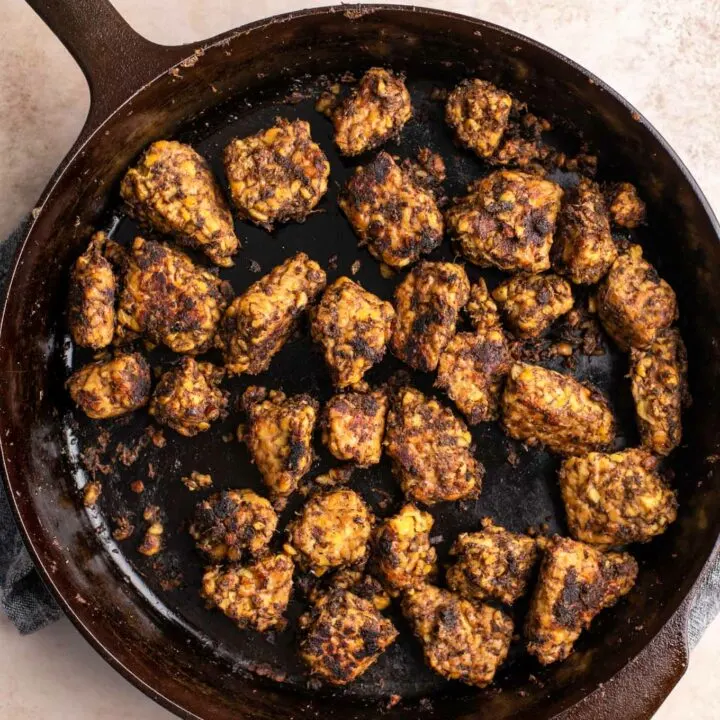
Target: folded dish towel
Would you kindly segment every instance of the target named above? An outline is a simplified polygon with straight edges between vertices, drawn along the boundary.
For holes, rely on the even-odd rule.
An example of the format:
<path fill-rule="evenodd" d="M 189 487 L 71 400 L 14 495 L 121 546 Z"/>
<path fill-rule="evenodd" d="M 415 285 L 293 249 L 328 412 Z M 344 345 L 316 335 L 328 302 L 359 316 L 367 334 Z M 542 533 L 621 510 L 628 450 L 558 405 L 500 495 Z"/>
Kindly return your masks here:
<path fill-rule="evenodd" d="M 7 615 L 23 634 L 34 632 L 60 617 L 61 611 L 37 574 L 15 524 L 5 492 L 4 486 L 0 481 L 0 604 Z M 708 625 L 720 610 L 720 562 L 703 578 L 701 589 L 697 596 L 690 614 L 688 635 L 691 647 L 695 646 Z M 5 284 L 15 252 L 26 228 L 25 222 L 4 243 L 0 243 L 0 300 L 4 298 Z"/>

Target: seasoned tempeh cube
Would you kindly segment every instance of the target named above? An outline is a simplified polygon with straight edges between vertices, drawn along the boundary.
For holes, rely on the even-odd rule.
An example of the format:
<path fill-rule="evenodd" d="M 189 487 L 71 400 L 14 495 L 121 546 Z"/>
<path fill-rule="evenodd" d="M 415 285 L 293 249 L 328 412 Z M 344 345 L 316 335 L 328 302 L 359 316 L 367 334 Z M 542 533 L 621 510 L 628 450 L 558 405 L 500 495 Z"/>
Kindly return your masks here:
<path fill-rule="evenodd" d="M 190 528 L 190 534 L 195 540 L 199 549 L 207 554 L 216 562 L 229 561 L 238 562 L 245 552 L 256 557 L 265 551 L 277 526 L 278 518 L 269 501 L 249 489 L 236 490 L 232 489 L 217 493 L 200 502 L 196 508 L 194 520 Z"/>
<path fill-rule="evenodd" d="M 611 220 L 618 226 L 631 229 L 645 222 L 646 210 L 645 204 L 638 194 L 636 188 L 631 184 L 626 182 L 612 183 L 606 190 L 605 195 Z"/>
<path fill-rule="evenodd" d="M 117 285 L 111 264 L 103 255 L 103 249 L 106 239 L 105 233 L 99 232 L 93 235 L 87 249 L 76 261 L 71 272 L 68 305 L 68 321 L 73 340 L 77 345 L 97 350 L 108 346 L 112 341 L 115 329 L 115 302 Z"/>
<path fill-rule="evenodd" d="M 500 170 L 472 183 L 467 195 L 456 200 L 446 212 L 445 219 L 449 233 L 457 240 L 461 252 L 472 263 L 482 266 L 494 266 L 507 271 L 541 272 L 550 268 L 550 251 L 563 192 L 557 184 L 538 176 L 518 171 Z"/>
<path fill-rule="evenodd" d="M 342 461 L 350 461 L 361 467 L 367 467 L 380 462 L 386 417 L 389 401 L 385 392 L 381 390 L 367 393 L 353 392 L 335 395 L 328 402 L 323 410 L 322 435 L 323 441 L 333 456 Z"/>
<path fill-rule="evenodd" d="M 288 527 L 288 536 L 291 547 L 297 554 L 297 559 L 301 566 L 317 576 L 321 576 L 330 569 L 358 564 L 367 559 L 368 545 L 374 522 L 374 517 L 361 496 L 351 490 L 342 488 L 313 495 L 304 506 L 299 516 Z"/>
<path fill-rule="evenodd" d="M 477 282 L 471 286 L 470 291 L 469 299 L 464 309 L 469 320 L 474 329 L 478 331 L 493 328 L 501 328 L 501 323 L 497 306 L 494 301 L 483 278 L 479 278 Z"/>
<path fill-rule="evenodd" d="M 539 578 L 535 587 L 525 628 L 528 652 L 545 665 L 567 658 L 583 629 L 587 628 L 600 611 L 615 604 L 619 598 L 628 593 L 634 585 L 638 570 L 637 562 L 627 553 L 603 553 L 589 545 L 566 538 L 556 536 L 549 541 L 544 549 Z"/>
<path fill-rule="evenodd" d="M 225 267 L 233 265 L 232 256 L 237 253 L 240 244 L 235 234 L 231 214 L 226 201 L 205 159 L 189 146 L 175 141 L 161 140 L 150 145 L 136 166 L 128 171 L 121 183 L 120 192 L 131 216 L 160 232 L 170 234 L 181 244 L 201 250 L 216 264 Z"/>
<path fill-rule="evenodd" d="M 476 79 L 462 81 L 448 96 L 445 111 L 446 122 L 455 132 L 456 137 L 460 144 L 472 150 L 481 158 L 490 158 L 498 147 L 509 121 L 512 99 L 510 95 L 486 80 Z"/>
<path fill-rule="evenodd" d="M 274 628 L 281 629 L 288 623 L 284 616 L 292 590 L 292 580 L 294 565 L 291 559 L 283 554 L 265 556 L 246 566 L 234 565 L 212 567 L 206 571 L 203 577 L 200 595 L 208 602 L 209 607 L 217 607 L 242 629 L 251 628 L 261 632 Z"/>
<path fill-rule="evenodd" d="M 675 519 L 677 503 L 675 495 L 658 473 L 659 460 L 644 449 L 631 449 L 611 454 L 595 453 L 566 459 L 560 469 L 559 480 L 571 535 L 579 540 L 602 548 L 636 542 L 646 542 L 656 535 L 663 533 Z"/>
<path fill-rule="evenodd" d="M 320 266 L 303 252 L 298 252 L 252 285 L 241 295 L 235 298 L 226 311 L 219 328 L 216 343 L 222 350 L 226 368 L 230 374 L 248 373 L 254 375 L 265 371 L 276 353 L 281 349 L 294 330 L 299 317 L 325 287 L 326 275 Z"/>
<path fill-rule="evenodd" d="M 414 504 L 405 504 L 397 514 L 383 521 L 375 531 L 372 546 L 372 569 L 383 581 L 390 593 L 396 596 L 409 589 L 418 587 L 432 580 L 437 572 L 437 558 L 436 551 L 430 544 L 430 534 L 433 524 L 433 518 L 429 513 L 419 510 Z"/>
<path fill-rule="evenodd" d="M 429 253 L 441 244 L 444 227 L 443 218 L 433 194 L 415 184 L 407 173 L 402 170 L 388 153 L 382 151 L 369 164 L 356 168 L 338 197 L 338 204 L 347 217 L 362 245 L 367 245 L 370 252 L 376 259 L 392 267 L 400 268 L 417 261 L 421 255 Z"/>
<path fill-rule="evenodd" d="M 448 587 L 462 597 L 472 601 L 491 599 L 511 605 L 527 592 L 529 580 L 537 559 L 536 541 L 527 535 L 511 532 L 493 522 L 488 517 L 481 519 L 482 531 L 460 534 L 449 552 L 458 558 L 446 573 Z"/>
<path fill-rule="evenodd" d="M 465 332 L 456 334 L 448 344 L 440 358 L 435 386 L 445 391 L 465 417 L 470 425 L 498 419 L 499 407 L 503 381 L 511 366 L 512 362 L 507 341 L 500 326 L 486 328 L 480 328 L 474 333 Z"/>
<path fill-rule="evenodd" d="M 278 117 L 275 125 L 248 137 L 233 139 L 225 149 L 224 162 L 232 199 L 242 218 L 249 220 L 268 230 L 272 230 L 274 224 L 292 221 L 303 222 L 327 191 L 330 166 L 324 151 L 312 140 L 309 122 L 301 120 L 290 121 Z"/>
<path fill-rule="evenodd" d="M 254 461 L 274 497 L 284 497 L 290 495 L 297 487 L 300 480 L 309 470 L 314 458 L 312 439 L 319 406 L 318 402 L 307 394 L 288 397 L 282 392 L 251 386 L 244 393 L 242 402 L 249 421 L 244 438 Z"/>
<path fill-rule="evenodd" d="M 67 382 L 67 389 L 74 402 L 92 419 L 105 419 L 114 418 L 131 412 L 147 404 L 150 394 L 151 381 L 150 368 L 145 359 L 138 353 L 121 353 L 111 359 L 94 362 L 84 366 L 74 372 Z"/>
<path fill-rule="evenodd" d="M 455 333 L 459 311 L 468 302 L 470 286 L 465 269 L 460 265 L 453 263 L 423 261 L 409 272 L 405 279 L 395 289 L 395 301 L 397 316 L 395 327 L 390 343 L 391 351 L 414 369 L 430 372 L 436 368 L 442 351 Z"/>
<path fill-rule="evenodd" d="M 557 319 L 571 310 L 574 302 L 570 284 L 558 275 L 550 274 L 534 274 L 520 273 L 499 284 L 491 295 L 499 306 L 505 320 L 515 335 L 521 338 L 529 338 L 538 337 Z"/>
<path fill-rule="evenodd" d="M 651 346 L 646 350 L 631 350 L 631 366 L 630 373 L 632 394 L 635 402 L 636 413 L 642 444 L 658 455 L 667 455 L 680 443 L 682 436 L 681 416 L 684 403 L 687 399 L 687 360 L 685 347 L 678 329 L 670 328 L 657 333 Z"/>
<path fill-rule="evenodd" d="M 206 351 L 211 346 L 214 334 L 232 291 L 230 285 L 202 267 L 195 265 L 187 255 L 166 245 L 138 237 L 134 241 L 127 265 L 118 311 L 118 323 L 129 331 L 144 334 L 154 343 L 162 343 L 174 352 L 195 355 Z"/>
<path fill-rule="evenodd" d="M 299 620 L 304 632 L 300 645 L 300 656 L 309 667 L 312 673 L 330 684 L 338 686 L 345 685 L 359 678 L 396 639 L 398 633 L 391 621 L 381 615 L 372 602 L 346 590 L 336 589 L 323 596 L 314 606 L 311 611 Z"/>
<path fill-rule="evenodd" d="M 604 450 L 613 442 L 615 427 L 614 418 L 605 396 L 593 388 L 583 384 L 571 377 L 539 366 L 516 362 L 510 370 L 501 402 L 503 426 L 509 435 L 530 445 L 543 444 L 552 451 L 564 455 L 580 455 L 593 450 Z"/>
<path fill-rule="evenodd" d="M 346 388 L 362 381 L 364 374 L 384 357 L 387 343 L 391 336 L 395 312 L 391 304 L 370 293 L 349 278 L 342 276 L 327 288 L 313 315 L 311 329 L 313 340 L 322 346 L 325 359 L 335 384 L 339 388 Z"/>
<path fill-rule="evenodd" d="M 513 623 L 509 616 L 502 611 L 481 603 L 473 603 L 445 590 L 428 584 L 404 594 L 402 605 L 403 612 L 413 628 L 415 634 L 422 645 L 426 662 L 437 673 L 450 680 L 458 680 L 472 686 L 483 687 L 492 682 L 497 669 L 504 661 L 507 655 L 513 632 Z"/>
<path fill-rule="evenodd" d="M 667 282 L 660 278 L 655 268 L 642 257 L 642 248 L 633 244 L 627 252 L 618 258 L 599 287 L 597 296 L 598 314 L 605 329 L 622 350 L 626 350 L 630 347 L 645 349 L 650 347 L 658 331 L 671 325 L 678 315 L 675 293 Z"/>
<path fill-rule="evenodd" d="M 586 178 L 581 178 L 578 186 L 566 198 L 560 213 L 551 255 L 555 270 L 569 278 L 575 284 L 596 284 L 605 276 L 616 259 L 618 254 L 616 246 L 611 235 L 608 214 L 600 188 L 597 184 Z"/>
<path fill-rule="evenodd" d="M 484 468 L 473 455 L 472 437 L 466 425 L 448 408 L 417 390 L 409 387 L 401 387 L 392 399 L 387 421 L 384 445 L 387 454 L 391 459 L 394 472 L 408 498 L 429 505 L 443 501 L 451 501 L 477 497 L 480 493 Z"/>
<path fill-rule="evenodd" d="M 354 156 L 375 148 L 399 134 L 405 124 L 412 116 L 411 98 L 402 77 L 382 68 L 375 67 L 368 70 L 348 96 L 331 111 L 330 115 L 335 131 L 335 142 L 343 155 Z"/>
<path fill-rule="evenodd" d="M 191 437 L 209 429 L 212 422 L 226 416 L 229 393 L 218 387 L 224 376 L 224 370 L 206 362 L 198 362 L 192 357 L 183 357 L 177 366 L 164 373 L 153 393 L 149 408 L 149 412 L 157 421 L 170 427 L 182 435 Z"/>

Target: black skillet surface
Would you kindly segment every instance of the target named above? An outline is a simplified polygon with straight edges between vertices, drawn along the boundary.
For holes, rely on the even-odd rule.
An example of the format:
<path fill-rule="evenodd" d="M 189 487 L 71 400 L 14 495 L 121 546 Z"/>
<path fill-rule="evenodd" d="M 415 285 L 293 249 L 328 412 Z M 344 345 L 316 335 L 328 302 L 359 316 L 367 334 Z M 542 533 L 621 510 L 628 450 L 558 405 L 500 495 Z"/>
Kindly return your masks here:
<path fill-rule="evenodd" d="M 218 489 L 250 487 L 264 494 L 264 485 L 244 446 L 233 438 L 237 425 L 244 420 L 237 401 L 246 387 L 252 384 L 281 389 L 288 394 L 307 392 L 325 402 L 333 393 L 321 353 L 311 341 L 305 320 L 298 335 L 274 358 L 267 373 L 230 379 L 223 385 L 231 391 L 230 416 L 207 432 L 189 440 L 166 428 L 166 448 L 147 447 L 129 468 L 116 460 L 109 475 L 96 474 L 104 482 L 97 522 L 129 513 L 137 528 L 134 537 L 117 545 L 102 531 L 108 551 L 140 576 L 165 609 L 229 659 L 234 667 L 253 670 L 260 663 L 262 673 L 284 677 L 285 682 L 302 689 L 308 686 L 308 678 L 297 656 L 294 622 L 306 604 L 297 590 L 287 615 L 291 620 L 286 631 L 265 636 L 252 631 L 240 631 L 218 611 L 207 611 L 198 594 L 204 562 L 186 531 L 196 502 Z M 301 249 L 328 271 L 328 284 L 341 275 L 352 276 L 351 267 L 358 260 L 361 267 L 353 279 L 388 301 L 405 272 L 384 279 L 378 262 L 362 249 L 337 204 L 337 193 L 354 167 L 368 161 L 375 153 L 348 160 L 339 155 L 332 141 L 332 125 L 314 110 L 315 82 L 292 87 L 311 97 L 295 105 L 285 101 L 283 90 L 253 99 L 235 99 L 200 117 L 175 136 L 206 156 L 227 191 L 221 153 L 232 137 L 250 134 L 270 125 L 276 117 L 308 119 L 314 139 L 323 147 L 331 163 L 330 190 L 307 222 L 287 224 L 271 234 L 247 223 L 236 221 L 236 230 L 244 245 L 233 269 L 220 271 L 239 294 L 264 273 Z M 484 423 L 472 430 L 477 454 L 487 470 L 481 498 L 472 502 L 443 503 L 431 509 L 436 522 L 433 531 L 442 565 L 457 534 L 478 529 L 480 517 L 488 516 L 515 532 L 542 526 L 549 532 L 564 532 L 563 510 L 556 479 L 558 460 L 542 450 L 528 450 L 504 435 L 497 423 Z M 385 148 L 401 158 L 414 157 L 420 147 L 430 147 L 446 158 L 448 179 L 444 187 L 450 196 L 462 194 L 469 182 L 490 171 L 488 165 L 455 145 L 443 118 L 444 103 L 431 99 L 432 92 L 445 83 L 408 77 L 415 113 L 399 139 Z M 418 644 L 395 606 L 391 615 L 402 631 L 399 641 L 360 679 L 342 691 L 349 696 L 373 700 L 394 695 L 415 699 L 436 692 L 448 684 L 425 666 Z M 579 356 L 575 375 L 600 387 L 610 397 L 619 420 L 618 447 L 636 438 L 625 357 L 606 342 L 604 356 Z M 69 407 L 68 399 L 59 391 L 57 401 L 64 408 L 69 435 L 76 439 L 81 453 L 97 445 L 98 431 L 107 430 L 112 435 L 104 458 L 113 458 L 118 441 L 133 447 L 151 421 L 145 410 L 118 421 L 95 423 Z M 386 458 L 378 467 L 356 471 L 350 485 L 366 499 L 380 518 L 397 512 L 403 499 Z M 151 503 L 160 507 L 166 520 L 166 550 L 158 557 L 146 559 L 135 550 L 142 534 L 142 509 Z M 105 224 L 117 241 L 127 246 L 142 230 L 124 214 L 120 204 L 111 210 Z M 380 384 L 400 369 L 411 370 L 390 354 L 366 376 L 372 385 Z M 190 493 L 180 479 L 195 470 L 213 475 L 213 489 Z M 519 640 L 501 674 L 512 674 L 533 664 L 525 657 Z M 316 433 L 317 459 L 308 479 L 338 464 L 323 448 Z M 504 274 L 465 264 L 472 282 L 482 275 L 492 288 Z M 463 262 L 447 239 L 428 259 Z M 167 368 L 178 357 L 169 351 L 154 351 L 149 355 L 152 367 Z M 412 384 L 432 394 L 434 374 L 411 372 Z M 304 497 L 296 492 L 281 517 L 280 528 L 303 505 Z M 577 150 L 577 138 L 559 131 L 553 138 L 558 149 Z M 75 352 L 66 370 L 77 369 L 92 356 L 87 351 Z M 559 173 L 554 178 L 567 187 L 577 182 L 575 174 Z M 180 571 L 182 586 L 168 591 L 162 586 Z M 134 480 L 143 479 L 146 490 L 139 496 L 129 486 Z M 516 625 L 520 629 L 525 608 L 523 603 L 515 609 Z M 277 533 L 275 546 L 283 544 L 284 532 Z M 215 351 L 206 357 L 223 364 Z M 83 484 L 87 475 L 80 469 L 77 478 Z M 448 398 L 437 392 L 439 398 L 452 407 Z M 562 370 L 558 360 L 547 365 Z M 511 465 L 510 452 L 518 456 Z M 149 479 L 147 465 L 154 466 Z"/>
<path fill-rule="evenodd" d="M 0 324 L 0 444 L 9 496 L 34 561 L 66 612 L 104 657 L 148 694 L 185 718 L 371 718 L 383 707 L 392 718 L 590 719 L 649 718 L 682 674 L 687 662 L 685 617 L 702 570 L 713 562 L 720 523 L 717 392 L 720 387 L 720 249 L 716 221 L 692 178 L 660 136 L 632 108 L 596 78 L 553 51 L 519 35 L 481 21 L 423 8 L 346 6 L 275 17 L 195 46 L 170 48 L 153 45 L 132 31 L 105 0 L 29 0 L 79 61 L 89 79 L 93 99 L 86 128 L 43 194 L 17 261 Z M 679 521 L 650 545 L 633 548 L 642 568 L 634 591 L 614 608 L 601 614 L 567 661 L 543 670 L 515 647 L 492 688 L 480 692 L 436 680 L 420 663 L 418 649 L 403 624 L 403 638 L 360 683 L 338 693 L 308 692 L 290 651 L 291 631 L 272 640 L 237 631 L 221 614 L 204 611 L 195 592 L 203 563 L 192 548 L 184 525 L 199 494 L 188 493 L 178 478 L 192 470 L 212 472 L 217 488 L 260 484 L 242 446 L 221 440 L 234 429 L 239 413 L 201 438 L 186 440 L 167 432 L 168 444 L 162 451 L 151 446 L 130 470 L 116 464 L 97 510 L 85 512 L 78 506 L 79 452 L 93 444 L 97 430 L 74 417 L 62 386 L 73 363 L 87 360 L 66 343 L 65 305 L 69 269 L 94 228 L 113 225 L 120 175 L 148 143 L 163 136 L 187 139 L 215 161 L 225 137 L 255 130 L 280 115 L 305 114 L 332 161 L 333 181 L 341 182 L 349 169 L 329 144 L 329 124 L 305 103 L 290 106 L 278 101 L 295 91 L 307 91 L 322 73 L 362 72 L 372 65 L 386 65 L 408 74 L 418 114 L 404 132 L 398 152 L 405 157 L 427 143 L 451 159 L 448 192 L 458 192 L 485 168 L 463 152 L 454 153 L 436 107 L 426 101 L 430 85 L 452 86 L 462 77 L 476 75 L 496 82 L 557 126 L 559 143 L 575 147 L 582 137 L 600 155 L 601 179 L 626 179 L 637 184 L 649 207 L 649 226 L 639 235 L 648 256 L 678 292 L 683 336 L 688 346 L 693 406 L 686 416 L 685 442 L 671 460 L 680 499 Z M 541 453 L 518 450 L 519 466 L 507 464 L 508 442 L 494 426 L 477 430 L 478 455 L 489 470 L 478 505 L 436 508 L 441 551 L 458 531 L 476 527 L 479 516 L 487 513 L 516 530 L 548 520 L 553 530 L 563 519 L 553 478 L 556 461 Z M 324 265 L 337 253 L 339 273 L 347 271 L 355 257 L 361 260 L 360 283 L 387 298 L 393 290 L 336 212 L 334 186 L 322 205 L 328 212 L 279 230 L 275 238 L 243 225 L 240 234 L 248 240 L 233 271 L 223 271 L 239 292 L 258 276 L 250 272 L 251 259 L 265 271 L 300 246 Z M 160 559 L 180 566 L 187 588 L 164 591 L 150 562 L 135 554 L 140 532 L 120 550 L 108 541 L 103 519 L 129 509 L 137 514 L 154 501 L 167 512 L 168 550 Z M 310 389 L 324 399 L 329 393 L 325 368 L 305 339 L 290 343 L 273 362 L 269 376 L 252 380 L 293 392 Z M 577 374 L 610 391 L 628 445 L 635 441 L 624 358 L 610 354 L 579 365 Z M 400 498 L 387 467 L 357 475 L 353 483 L 383 515 L 392 512 Z M 127 422 L 112 424 L 112 444 L 137 440 L 148 418 L 140 411 Z M 264 674 L 288 673 L 284 684 L 245 670 L 265 659 Z M 142 498 L 128 493 L 129 481 L 142 478 L 148 488 Z M 371 483 L 390 492 L 392 504 L 381 509 Z M 114 234 L 127 243 L 134 230 L 123 220 Z M 238 378 L 228 383 L 236 400 L 246 382 Z M 387 708 L 392 691 L 405 695 L 404 701 Z M 155 480 L 146 478 L 150 461 L 158 472 Z M 163 365 L 172 358 L 152 355 L 153 363 Z M 378 367 L 369 377 L 380 382 L 384 371 Z M 426 390 L 432 378 L 414 376 Z"/>

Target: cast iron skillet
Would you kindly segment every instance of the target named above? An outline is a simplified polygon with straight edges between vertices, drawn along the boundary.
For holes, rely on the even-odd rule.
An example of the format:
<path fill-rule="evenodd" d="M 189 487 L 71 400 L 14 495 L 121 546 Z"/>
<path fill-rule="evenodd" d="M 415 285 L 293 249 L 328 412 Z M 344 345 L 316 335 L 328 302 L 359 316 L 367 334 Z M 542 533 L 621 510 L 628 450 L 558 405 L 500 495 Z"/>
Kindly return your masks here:
<path fill-rule="evenodd" d="M 687 663 L 686 618 L 699 578 L 717 555 L 720 496 L 716 456 L 720 420 L 715 402 L 720 376 L 720 248 L 716 221 L 691 176 L 655 130 L 615 93 L 574 63 L 531 40 L 480 21 L 434 10 L 385 6 L 345 6 L 291 14 L 259 22 L 197 45 L 161 48 L 133 32 L 106 0 L 28 0 L 79 61 L 91 84 L 92 104 L 84 130 L 41 197 L 17 259 L 0 327 L 0 440 L 8 492 L 25 539 L 43 577 L 70 618 L 108 661 L 150 696 L 183 717 L 216 718 L 339 717 L 368 719 L 381 711 L 396 718 L 649 718 L 682 674 Z M 219 614 L 202 611 L 195 591 L 202 566 L 180 524 L 195 500 L 178 481 L 192 469 L 213 472 L 218 487 L 259 483 L 241 447 L 221 440 L 237 421 L 238 413 L 200 442 L 170 439 L 163 452 L 148 448 L 137 463 L 106 478 L 99 511 L 79 511 L 78 488 L 86 479 L 77 458 L 94 441 L 98 431 L 70 409 L 62 385 L 71 367 L 88 359 L 73 355 L 65 333 L 64 307 L 68 269 L 94 227 L 111 227 L 121 241 L 129 239 L 136 228 L 117 211 L 117 182 L 126 167 L 151 140 L 172 135 L 193 142 L 216 166 L 219 152 L 228 137 L 257 129 L 278 114 L 310 118 L 315 135 L 331 157 L 333 181 L 341 181 L 351 167 L 332 148 L 329 124 L 310 109 L 318 78 L 380 64 L 407 72 L 417 115 L 394 150 L 405 157 L 425 143 L 452 157 L 448 189 L 453 194 L 482 172 L 481 164 L 452 148 L 429 91 L 474 74 L 491 79 L 557 123 L 556 143 L 572 151 L 583 139 L 599 154 L 603 178 L 635 181 L 649 206 L 650 226 L 636 238 L 679 294 L 682 329 L 689 353 L 694 404 L 686 416 L 685 442 L 671 463 L 681 501 L 679 519 L 666 534 L 648 546 L 633 549 L 642 566 L 634 593 L 596 621 L 567 662 L 543 670 L 517 650 L 499 673 L 496 687 L 480 692 L 439 682 L 422 664 L 417 646 L 407 638 L 395 646 L 358 684 L 343 692 L 310 691 L 293 658 L 291 632 L 270 641 L 237 631 Z M 554 479 L 556 461 L 542 452 L 520 453 L 520 465 L 512 468 L 505 459 L 511 446 L 494 427 L 474 433 L 488 473 L 481 501 L 458 512 L 436 511 L 442 553 L 455 532 L 474 527 L 480 515 L 489 513 L 515 530 L 543 522 L 564 530 Z M 246 245 L 229 277 L 238 291 L 254 279 L 249 262 L 256 259 L 266 271 L 297 247 L 345 274 L 354 259 L 361 259 L 360 282 L 387 297 L 393 284 L 379 276 L 376 263 L 355 248 L 355 240 L 335 208 L 335 185 L 317 216 L 269 235 L 238 224 Z M 108 537 L 104 518 L 154 501 L 167 509 L 169 536 L 160 571 L 134 553 L 138 535 L 120 550 Z M 329 393 L 325 370 L 306 341 L 290 343 L 258 381 L 293 392 L 309 389 L 325 398 Z M 613 352 L 581 363 L 577 373 L 611 391 L 622 428 L 619 445 L 636 443 L 623 357 Z M 354 486 L 378 488 L 369 498 L 380 514 L 392 511 L 399 497 L 383 466 L 377 473 L 356 478 Z M 136 438 L 146 421 L 140 412 L 128 422 L 111 424 L 114 442 Z M 159 472 L 141 500 L 127 492 L 128 481 L 145 475 L 150 460 Z M 189 587 L 166 592 L 157 581 L 179 569 Z M 247 383 L 241 378 L 230 385 L 235 398 Z M 152 362 L 162 365 L 170 359 L 159 353 Z M 395 692 L 404 698 L 395 705 L 388 698 Z"/>

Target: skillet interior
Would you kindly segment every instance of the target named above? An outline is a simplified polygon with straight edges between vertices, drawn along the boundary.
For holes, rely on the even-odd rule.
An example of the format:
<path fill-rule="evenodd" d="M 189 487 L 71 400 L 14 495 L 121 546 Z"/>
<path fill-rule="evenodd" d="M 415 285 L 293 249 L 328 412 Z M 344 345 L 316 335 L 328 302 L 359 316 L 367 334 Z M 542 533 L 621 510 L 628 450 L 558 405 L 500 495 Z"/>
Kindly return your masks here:
<path fill-rule="evenodd" d="M 233 629 L 223 617 L 203 611 L 196 594 L 201 564 L 179 524 L 198 497 L 187 492 L 178 478 L 193 469 L 212 472 L 218 488 L 257 483 L 258 477 L 240 446 L 221 441 L 238 419 L 237 413 L 208 437 L 181 440 L 168 431 L 168 448 L 143 455 L 137 464 L 105 480 L 101 509 L 106 516 L 154 502 L 170 509 L 170 552 L 191 588 L 164 593 L 128 543 L 130 562 L 104 539 L 100 517 L 74 511 L 80 477 L 73 457 L 93 439 L 97 429 L 71 414 L 62 388 L 69 360 L 63 313 L 67 271 L 92 225 L 112 223 L 121 171 L 149 140 L 169 135 L 189 140 L 214 161 L 228 137 L 256 130 L 277 115 L 306 117 L 332 161 L 332 181 L 340 182 L 350 167 L 331 149 L 329 124 L 312 110 L 312 102 L 277 103 L 291 92 L 308 92 L 319 74 L 361 71 L 378 62 L 408 72 L 418 112 L 396 152 L 405 157 L 423 143 L 457 159 L 450 167 L 448 190 L 454 193 L 483 171 L 480 163 L 453 149 L 428 90 L 474 72 L 507 88 L 540 115 L 563 120 L 557 142 L 575 144 L 584 137 L 599 154 L 603 178 L 636 181 L 650 206 L 650 224 L 640 237 L 649 257 L 679 293 L 682 330 L 688 346 L 694 404 L 686 419 L 686 443 L 672 461 L 681 503 L 680 521 L 663 537 L 636 552 L 643 566 L 638 586 L 626 602 L 601 616 L 568 662 L 543 672 L 526 658 L 512 659 L 497 678 L 503 694 L 446 686 L 428 702 L 419 698 L 442 685 L 424 669 L 413 641 L 400 642 L 361 682 L 332 700 L 334 709 L 347 708 L 348 716 L 368 714 L 361 703 L 398 693 L 409 698 L 388 712 L 408 716 L 461 716 L 481 706 L 485 717 L 549 717 L 612 677 L 665 623 L 690 588 L 717 535 L 718 485 L 707 457 L 716 453 L 717 410 L 711 405 L 718 378 L 718 243 L 712 227 L 688 181 L 643 124 L 603 89 L 547 52 L 487 26 L 441 16 L 382 11 L 350 19 L 341 14 L 303 17 L 246 34 L 208 51 L 195 66 L 158 80 L 109 120 L 56 189 L 55 213 L 41 215 L 13 284 L 2 330 L 3 376 L 9 378 L 2 408 L 3 448 L 17 504 L 40 553 L 63 594 L 79 593 L 86 618 L 119 659 L 144 678 L 156 677 L 158 690 L 206 717 L 219 717 L 230 709 L 239 714 L 314 713 L 326 703 L 261 680 L 240 680 L 250 660 L 267 662 L 287 673 L 288 685 L 301 685 L 287 633 L 272 644 Z M 451 507 L 439 509 L 439 531 L 449 540 L 488 513 L 515 530 L 548 521 L 554 530 L 563 519 L 554 482 L 555 462 L 543 453 L 520 454 L 522 463 L 514 469 L 506 462 L 508 443 L 495 427 L 482 427 L 475 435 L 488 474 L 481 500 L 451 520 Z M 326 265 L 330 255 L 338 254 L 337 274 L 345 274 L 355 257 L 361 259 L 360 283 L 388 298 L 393 284 L 381 278 L 374 260 L 360 250 L 335 205 L 335 185 L 321 206 L 328 211 L 269 235 L 243 225 L 237 228 L 247 242 L 235 269 L 226 274 L 238 292 L 254 279 L 248 261 L 257 260 L 265 272 L 297 247 Z M 289 345 L 257 381 L 293 392 L 313 388 L 323 398 L 329 395 L 326 371 L 306 340 Z M 623 357 L 611 354 L 581 365 L 577 372 L 611 391 L 628 444 L 635 440 Z M 160 469 L 141 500 L 128 491 L 129 481 L 143 476 L 148 459 Z M 142 413 L 113 432 L 113 441 L 137 436 L 146 420 Z M 378 480 L 396 502 L 399 495 L 385 465 Z M 129 239 L 134 231 L 131 221 L 121 220 L 115 237 Z M 372 473 L 357 473 L 355 487 L 365 488 Z M 197 115 L 205 106 L 231 96 L 227 104 Z M 230 384 L 235 399 L 247 382 L 238 379 Z"/>

